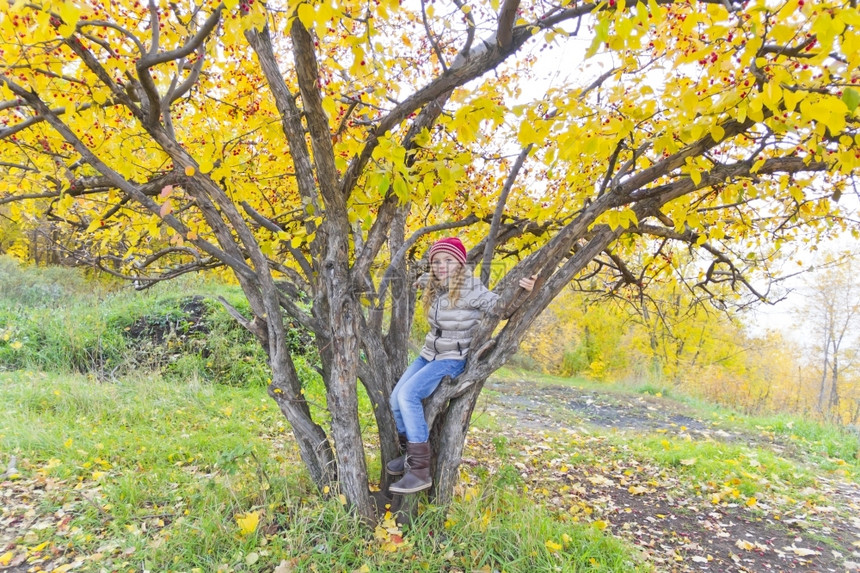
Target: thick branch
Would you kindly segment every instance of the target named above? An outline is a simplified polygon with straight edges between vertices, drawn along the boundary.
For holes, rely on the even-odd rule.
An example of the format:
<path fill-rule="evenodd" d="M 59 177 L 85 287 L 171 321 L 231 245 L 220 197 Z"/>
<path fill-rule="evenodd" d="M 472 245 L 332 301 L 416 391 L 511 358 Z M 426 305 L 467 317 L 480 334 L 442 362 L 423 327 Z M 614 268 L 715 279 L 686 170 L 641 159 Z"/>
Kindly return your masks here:
<path fill-rule="evenodd" d="M 497 42 L 500 48 L 504 50 L 510 47 L 513 37 L 513 29 L 516 18 L 517 11 L 520 4 L 520 0 L 506 0 L 499 11 L 498 24 L 496 35 Z"/>
<path fill-rule="evenodd" d="M 268 26 L 261 31 L 253 28 L 245 32 L 245 37 L 255 52 L 280 115 L 282 128 L 286 136 L 296 174 L 296 181 L 300 195 L 308 200 L 318 214 L 324 212 L 318 195 L 309 151 L 307 147 L 304 127 L 301 120 L 301 113 L 294 97 L 287 88 L 275 56 Z"/>

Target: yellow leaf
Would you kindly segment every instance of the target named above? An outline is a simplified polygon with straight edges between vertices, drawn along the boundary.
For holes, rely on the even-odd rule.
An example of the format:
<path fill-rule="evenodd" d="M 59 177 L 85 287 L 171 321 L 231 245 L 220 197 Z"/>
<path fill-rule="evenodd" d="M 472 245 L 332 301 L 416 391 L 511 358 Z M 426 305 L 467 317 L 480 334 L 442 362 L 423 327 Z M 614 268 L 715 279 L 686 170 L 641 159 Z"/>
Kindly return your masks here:
<path fill-rule="evenodd" d="M 743 549 L 741 550 L 749 551 L 753 550 L 756 546 L 754 544 L 745 540 L 737 540 L 735 544 L 738 548 Z"/>
<path fill-rule="evenodd" d="M 539 142 L 541 138 L 531 121 L 525 121 L 521 123 L 518 135 L 518 140 L 521 145 L 526 146 L 530 144 Z"/>
<path fill-rule="evenodd" d="M 254 532 L 259 524 L 260 512 L 249 512 L 245 514 L 237 515 L 235 517 L 241 535 L 246 536 Z"/>
<path fill-rule="evenodd" d="M 7 566 L 11 561 L 11 560 L 14 556 L 14 552 L 12 551 L 7 551 L 7 552 L 1 555 L 0 556 L 0 566 Z"/>
<path fill-rule="evenodd" d="M 757 500 L 755 497 L 751 497 L 747 499 L 746 504 L 749 507 L 753 507 L 757 504 Z"/>
<path fill-rule="evenodd" d="M 345 506 L 347 502 L 347 500 L 344 494 L 340 494 L 338 497 L 341 504 Z"/>
<path fill-rule="evenodd" d="M 630 488 L 628 488 L 628 492 L 634 495 L 638 495 L 643 494 L 647 492 L 647 488 L 640 486 L 630 486 Z"/>
<path fill-rule="evenodd" d="M 196 171 L 194 167 L 192 166 L 187 166 L 184 171 L 185 175 L 189 177 L 193 176 L 194 175 Z"/>
<path fill-rule="evenodd" d="M 555 542 L 551 540 L 547 540 L 545 543 L 546 548 L 548 549 L 550 553 L 553 553 L 557 552 L 562 549 L 562 545 Z"/>
<path fill-rule="evenodd" d="M 702 177 L 701 172 L 697 169 L 698 168 L 692 167 L 690 171 L 690 177 L 696 186 L 700 184 Z"/>
<path fill-rule="evenodd" d="M 715 142 L 721 141 L 725 135 L 725 130 L 719 125 L 713 125 L 710 129 L 711 136 Z"/>
<path fill-rule="evenodd" d="M 314 21 L 314 11 L 313 6 L 309 3 L 300 3 L 297 9 L 297 12 L 299 19 L 305 28 L 312 29 Z"/>
<path fill-rule="evenodd" d="M 604 530 L 608 527 L 609 523 L 607 521 L 601 520 L 597 520 L 593 522 L 594 526 L 599 530 Z"/>
<path fill-rule="evenodd" d="M 782 548 L 785 550 L 792 552 L 799 556 L 807 556 L 818 555 L 821 553 L 814 550 L 798 547 L 793 544 L 791 546 Z"/>
<path fill-rule="evenodd" d="M 783 90 L 783 98 L 787 111 L 794 111 L 798 103 L 802 101 L 808 93 L 800 90 L 791 91 L 793 90 Z"/>

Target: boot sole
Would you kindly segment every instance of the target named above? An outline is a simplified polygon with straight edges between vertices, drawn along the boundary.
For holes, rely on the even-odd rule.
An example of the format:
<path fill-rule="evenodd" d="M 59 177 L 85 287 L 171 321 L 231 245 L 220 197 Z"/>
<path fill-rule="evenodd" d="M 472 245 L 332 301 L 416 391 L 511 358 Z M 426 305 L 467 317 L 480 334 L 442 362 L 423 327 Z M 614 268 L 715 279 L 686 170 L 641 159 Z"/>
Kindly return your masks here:
<path fill-rule="evenodd" d="M 405 470 L 398 472 L 394 472 L 390 470 L 386 467 L 386 473 L 389 475 L 396 476 L 400 476 L 405 474 L 406 473 Z"/>
<path fill-rule="evenodd" d="M 414 493 L 422 491 L 428 489 L 433 486 L 431 481 L 430 483 L 424 484 L 411 488 L 400 488 L 390 487 L 389 490 L 391 493 L 406 494 Z"/>

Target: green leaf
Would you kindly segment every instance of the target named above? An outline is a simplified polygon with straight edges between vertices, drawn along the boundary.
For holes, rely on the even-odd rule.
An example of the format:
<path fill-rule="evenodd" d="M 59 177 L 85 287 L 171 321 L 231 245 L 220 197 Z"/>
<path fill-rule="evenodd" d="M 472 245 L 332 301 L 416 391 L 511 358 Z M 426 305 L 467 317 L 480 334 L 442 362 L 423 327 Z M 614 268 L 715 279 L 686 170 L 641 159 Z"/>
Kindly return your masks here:
<path fill-rule="evenodd" d="M 852 88 L 846 88 L 843 92 L 842 96 L 842 100 L 846 105 L 851 112 L 854 112 L 860 103 L 860 93 Z"/>

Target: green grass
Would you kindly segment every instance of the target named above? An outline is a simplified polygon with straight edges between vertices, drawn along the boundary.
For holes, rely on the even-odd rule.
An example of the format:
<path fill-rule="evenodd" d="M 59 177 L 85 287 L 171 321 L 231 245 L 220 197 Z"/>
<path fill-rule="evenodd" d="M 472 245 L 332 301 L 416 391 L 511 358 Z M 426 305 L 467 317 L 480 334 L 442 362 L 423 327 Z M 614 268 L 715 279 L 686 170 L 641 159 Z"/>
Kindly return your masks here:
<path fill-rule="evenodd" d="M 193 378 L 180 384 L 143 372 L 108 383 L 83 375 L 16 371 L 0 373 L 0 400 L 7 414 L 0 421 L 0 462 L 5 466 L 16 455 L 19 474 L 11 483 L 34 489 L 47 488 L 38 506 L 31 508 L 45 526 L 20 535 L 14 543 L 33 552 L 43 543 L 87 564 L 82 570 L 149 569 L 163 571 L 266 571 L 287 560 L 298 571 L 370 570 L 384 571 L 494 568 L 507 571 L 620 571 L 642 570 L 629 546 L 589 525 L 558 521 L 550 512 L 523 499 L 515 485 L 495 476 L 469 486 L 447 512 L 428 506 L 408 529 L 398 530 L 393 522 L 376 532 L 357 522 L 336 497 L 323 499 L 308 482 L 291 434 L 276 406 L 261 388 L 219 385 Z M 259 525 L 244 534 L 238 522 L 249 513 L 259 516 Z"/>
<path fill-rule="evenodd" d="M 142 292 L 135 291 L 129 283 L 98 282 L 77 269 L 20 267 L 6 257 L 0 260 L 0 370 L 28 369 L 59 372 L 91 373 L 102 379 L 112 379 L 141 368 L 158 370 L 164 377 L 178 381 L 198 377 L 224 384 L 265 386 L 270 378 L 264 351 L 256 340 L 229 315 L 218 300 L 221 296 L 241 312 L 248 314 L 248 303 L 239 288 L 200 278 L 185 278 L 173 284 L 162 283 Z M 307 333 L 293 327 L 289 332 L 292 349 L 312 362 L 316 361 L 312 340 Z"/>

